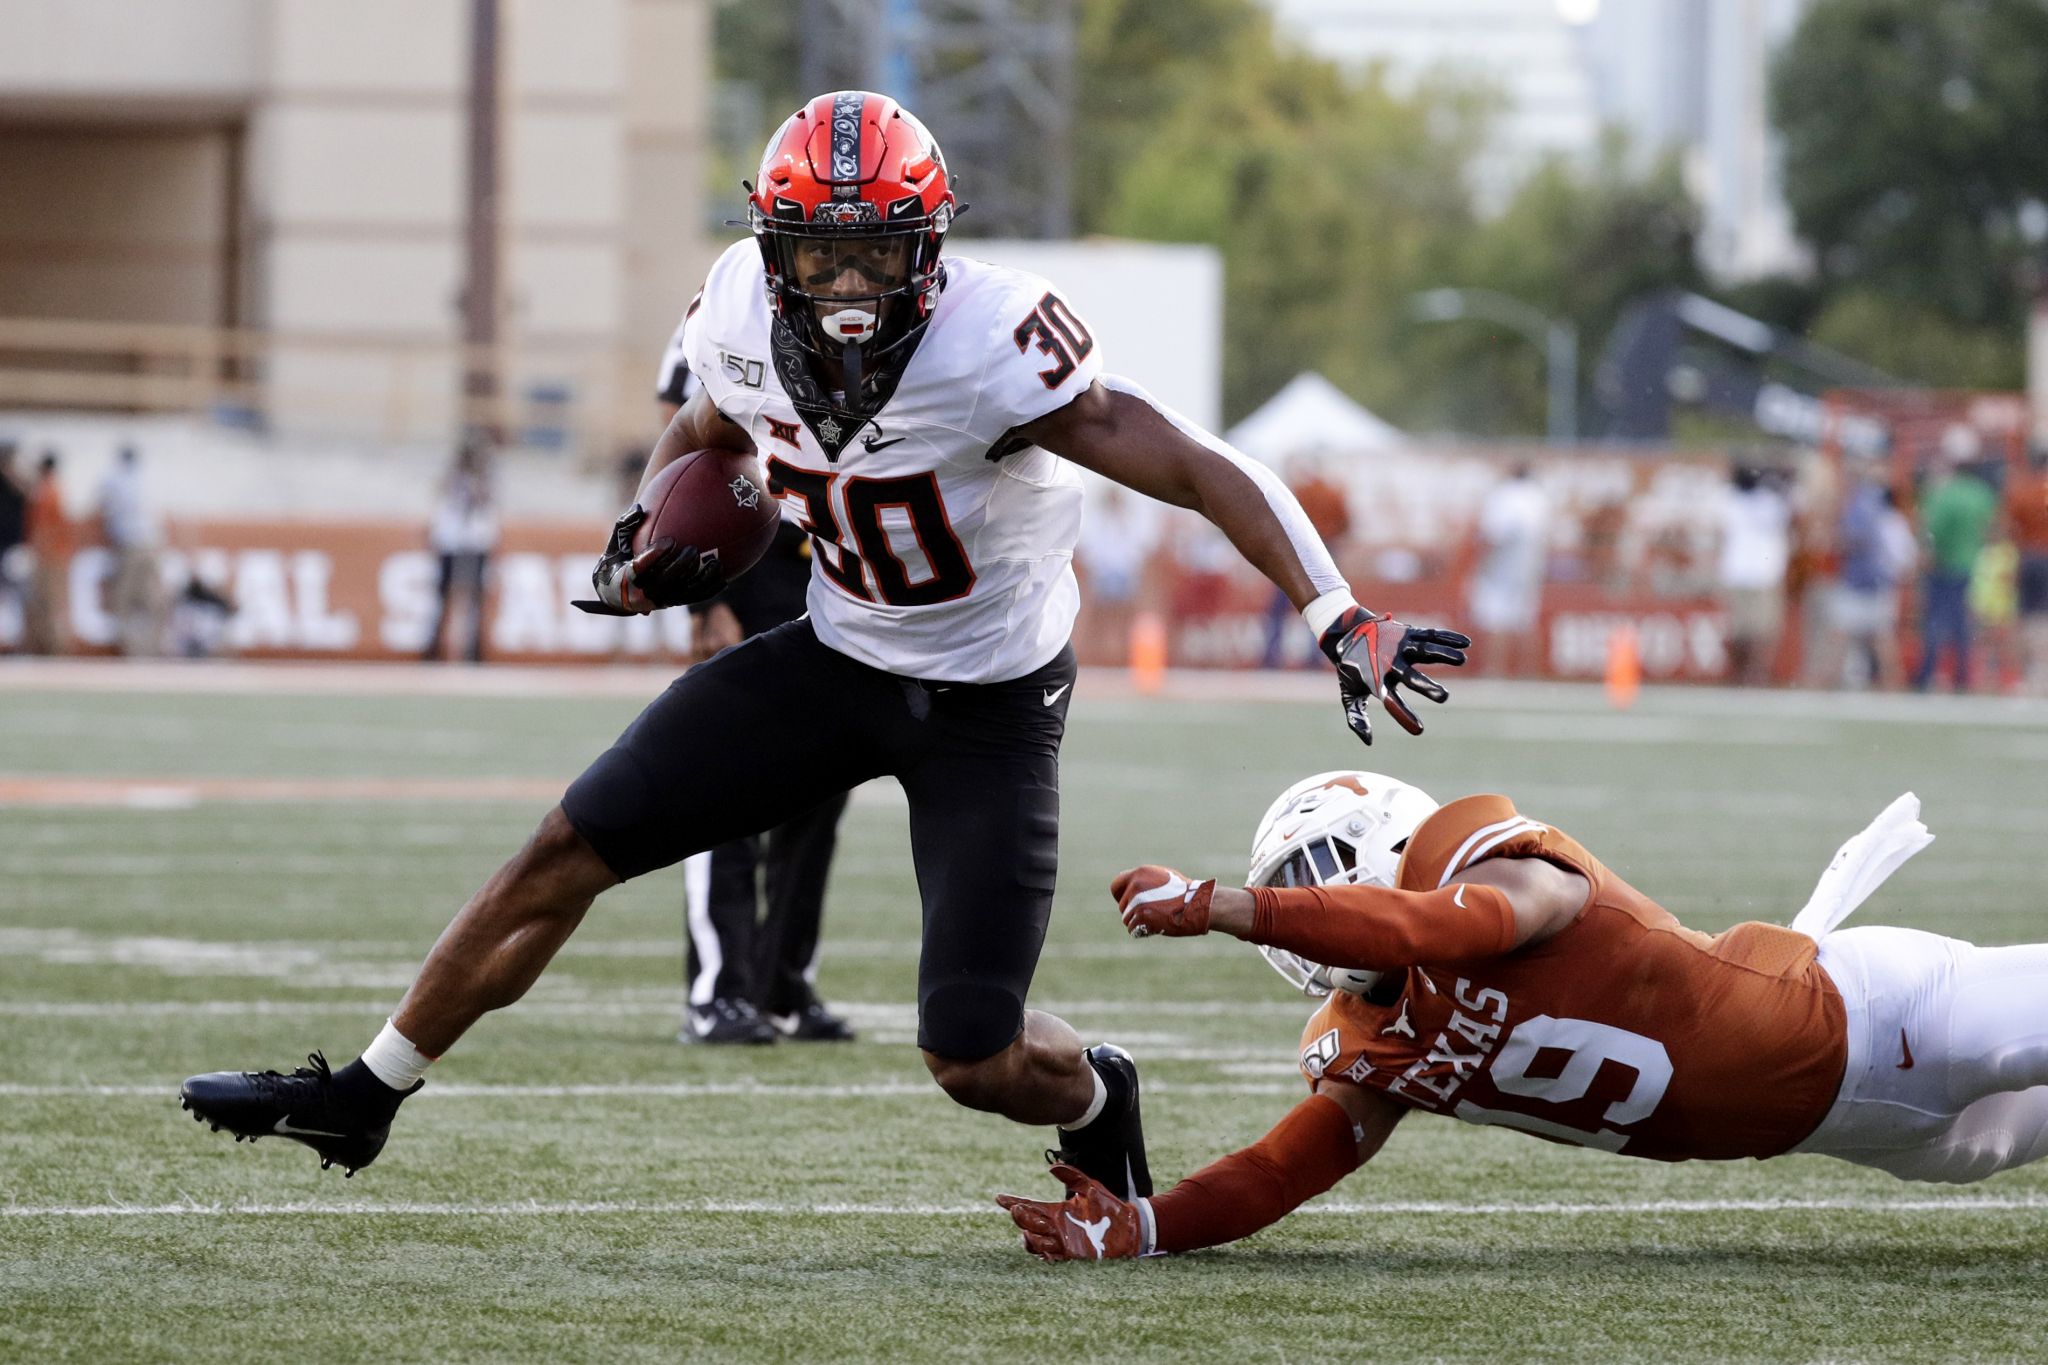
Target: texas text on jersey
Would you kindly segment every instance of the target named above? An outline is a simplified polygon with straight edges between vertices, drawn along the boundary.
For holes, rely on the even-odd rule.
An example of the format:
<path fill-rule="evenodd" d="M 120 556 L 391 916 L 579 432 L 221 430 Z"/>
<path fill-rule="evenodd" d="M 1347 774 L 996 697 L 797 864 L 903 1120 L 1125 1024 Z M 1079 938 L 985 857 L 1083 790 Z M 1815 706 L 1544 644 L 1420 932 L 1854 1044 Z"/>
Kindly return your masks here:
<path fill-rule="evenodd" d="M 1057 654 L 1070 634 L 1080 598 L 1070 562 L 1081 519 L 1081 481 L 1064 461 L 1007 434 L 1073 400 L 1101 374 L 1101 352 L 1084 323 L 1048 283 L 1032 275 L 965 258 L 948 258 L 933 315 L 906 363 L 869 388 L 871 415 L 822 400 L 813 367 L 790 327 L 774 317 L 762 288 L 760 255 L 750 241 L 731 247 L 714 267 L 683 332 L 683 356 L 720 411 L 753 439 L 776 491 L 814 536 L 816 563 L 807 605 L 821 641 L 876 668 L 939 681 L 987 682 L 1029 674 Z"/>
<path fill-rule="evenodd" d="M 1401 860 L 1397 885 L 1408 892 L 1447 888 L 1470 864 L 1488 858 L 1538 857 L 1584 876 L 1593 889 L 1575 921 L 1556 936 L 1519 951 L 1448 966 L 1410 967 L 1395 998 L 1379 1004 L 1345 991 L 1334 992 L 1305 1028 L 1301 1065 L 1311 1084 L 1327 1075 L 1361 1084 L 1411 1108 L 1524 1131 L 1550 1140 L 1661 1160 L 1759 1158 L 1784 1153 L 1814 1131 L 1838 1093 L 1846 1061 L 1842 996 L 1818 964 L 1814 939 L 1781 926 L 1747 922 L 1714 937 L 1688 929 L 1557 829 L 1519 815 L 1506 797 L 1488 794 L 1450 802 L 1417 827 Z M 1282 896 L 1327 894 L 1304 888 Z"/>

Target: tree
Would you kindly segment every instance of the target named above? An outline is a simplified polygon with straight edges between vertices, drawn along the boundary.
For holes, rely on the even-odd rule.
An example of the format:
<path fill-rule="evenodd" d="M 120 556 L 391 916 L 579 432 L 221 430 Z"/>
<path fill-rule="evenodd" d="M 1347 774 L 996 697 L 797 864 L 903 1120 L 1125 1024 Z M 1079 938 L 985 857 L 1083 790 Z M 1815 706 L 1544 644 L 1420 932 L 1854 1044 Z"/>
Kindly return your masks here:
<path fill-rule="evenodd" d="M 1223 251 L 1226 281 L 1225 412 L 1240 417 L 1303 369 L 1317 369 L 1361 401 L 1402 424 L 1531 435 L 1544 429 L 1547 405 L 1544 357 L 1523 339 L 1482 323 L 1418 326 L 1408 314 L 1411 294 L 1444 285 L 1499 289 L 1580 327 L 1583 364 L 1630 298 L 1658 285 L 1698 286 L 1692 246 L 1698 219 L 1672 159 L 1643 171 L 1617 139 L 1589 166 L 1557 160 L 1538 171 L 1497 218 L 1482 222 L 1472 206 L 1468 173 L 1498 104 L 1489 88 L 1439 79 L 1397 94 L 1372 70 L 1353 74 L 1276 42 L 1265 13 L 1247 0 L 1108 0 L 1086 7 L 1080 49 L 1083 128 L 1095 130 L 1075 182 L 1109 187 L 1085 226 L 1123 236 L 1209 243 Z"/>
<path fill-rule="evenodd" d="M 1800 232 L 1816 249 L 1823 280 L 1831 294 L 1847 286 L 1901 306 L 1899 320 L 1930 313 L 1957 327 L 2017 329 L 2033 288 L 2030 259 L 2038 249 L 2040 221 L 2048 212 L 2048 6 L 2034 0 L 1816 0 L 1772 66 L 1769 104 L 1784 145 L 1784 192 Z"/>
<path fill-rule="evenodd" d="M 1831 293 L 1807 333 L 1813 341 L 1866 362 L 1909 382 L 1943 388 L 2017 389 L 2025 385 L 2024 333 L 2014 326 L 1962 326 L 1932 309 L 1917 307 L 1871 290 L 1851 286 Z"/>
<path fill-rule="evenodd" d="M 1458 253 L 1455 278 L 1431 282 L 1490 289 L 1516 298 L 1560 321 L 1571 321 L 1580 336 L 1581 385 L 1598 357 L 1599 345 L 1629 303 L 1642 294 L 1666 287 L 1701 288 L 1694 248 L 1700 214 L 1687 193 L 1675 155 L 1643 168 L 1619 134 L 1607 136 L 1593 162 L 1551 158 L 1523 184 L 1500 215 L 1475 227 Z M 1430 367 L 1411 383 L 1410 422 L 1477 432 L 1526 433 L 1543 429 L 1547 403 L 1545 360 L 1521 335 L 1477 320 L 1429 329 L 1408 352 L 1419 367 Z"/>
<path fill-rule="evenodd" d="M 1468 92 L 1435 86 L 1397 97 L 1373 73 L 1349 77 L 1327 62 L 1268 46 L 1236 49 L 1230 62 L 1175 101 L 1142 149 L 1119 169 L 1102 229 L 1123 236 L 1216 244 L 1225 258 L 1227 317 L 1225 411 L 1239 417 L 1303 369 L 1319 369 L 1368 405 L 1387 409 L 1402 402 L 1411 378 L 1402 357 L 1408 293 L 1440 280 L 1473 217 L 1464 172 L 1484 126 L 1486 101 Z"/>
<path fill-rule="evenodd" d="M 1261 62 L 1271 54 L 1274 42 L 1270 17 L 1255 0 L 1091 0 L 1077 7 L 1075 54 L 1076 107 L 1073 184 L 1098 190 L 1076 195 L 1075 226 L 1079 233 L 1101 232 L 1113 211 L 1113 194 L 1100 193 L 1148 156 L 1154 138 L 1179 104 L 1224 81 L 1240 62 Z"/>

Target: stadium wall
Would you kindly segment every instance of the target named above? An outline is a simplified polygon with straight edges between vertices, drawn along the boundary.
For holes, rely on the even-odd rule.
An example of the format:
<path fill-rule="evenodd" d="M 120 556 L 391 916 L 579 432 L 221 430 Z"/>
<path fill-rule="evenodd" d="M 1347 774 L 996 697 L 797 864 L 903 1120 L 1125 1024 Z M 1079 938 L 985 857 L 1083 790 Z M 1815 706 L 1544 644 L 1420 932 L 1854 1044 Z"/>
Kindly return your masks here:
<path fill-rule="evenodd" d="M 1342 567 L 1365 599 L 1420 622 L 1460 623 L 1468 618 L 1463 588 L 1475 562 L 1471 521 L 1481 493 L 1512 464 L 1530 462 L 1556 507 L 1540 629 L 1550 677 L 1598 677 L 1615 628 L 1633 628 L 1644 677 L 1668 681 L 1719 679 L 1725 669 L 1725 618 L 1711 589 L 1714 508 L 1727 468 L 1718 456 L 1640 458 L 1623 453 L 1560 456 L 1522 448 L 1458 449 L 1408 451 L 1347 462 L 1338 471 L 1354 513 L 1354 533 L 1339 550 Z M 424 521 L 400 517 L 303 519 L 189 516 L 167 520 L 160 572 L 166 601 L 196 577 L 233 602 L 221 650 L 247 658 L 394 659 L 418 658 L 434 616 L 437 562 L 426 550 Z M 590 568 L 606 527 L 596 516 L 583 520 L 508 520 L 486 594 L 484 648 L 490 658 L 543 663 L 686 657 L 691 643 L 687 613 L 670 611 L 628 621 L 586 616 L 567 605 L 587 593 Z M 1212 555 L 1214 532 L 1189 514 L 1168 511 L 1159 519 L 1135 608 L 1166 628 L 1169 661 L 1178 667 L 1256 667 L 1265 654 L 1274 590 L 1230 552 Z M 66 571 L 70 636 L 86 652 L 111 652 L 117 631 L 106 604 L 111 555 L 90 544 L 75 554 Z M 1108 615 L 1088 596 L 1078 643 L 1087 664 L 1126 663 L 1129 637 L 1087 630 L 1092 618 Z M 1314 664 L 1307 634 L 1282 612 L 1284 663 Z M 0 596 L 0 648 L 19 639 L 18 611 Z"/>

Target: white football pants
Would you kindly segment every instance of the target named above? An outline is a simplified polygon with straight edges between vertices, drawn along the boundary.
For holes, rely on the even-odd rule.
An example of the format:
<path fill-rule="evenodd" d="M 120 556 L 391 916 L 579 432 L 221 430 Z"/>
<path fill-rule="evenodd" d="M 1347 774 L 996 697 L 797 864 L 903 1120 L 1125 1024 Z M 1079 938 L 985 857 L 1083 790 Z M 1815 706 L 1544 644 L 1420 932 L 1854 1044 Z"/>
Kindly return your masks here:
<path fill-rule="evenodd" d="M 2048 1156 L 2048 945 L 1984 947 L 1917 930 L 1875 926 L 1837 930 L 1820 939 L 1819 962 L 1839 987 L 1847 1008 L 1848 1062 L 1838 1099 L 1814 1133 L 1793 1150 L 1825 1154 L 1917 1181 L 1967 1183 Z"/>

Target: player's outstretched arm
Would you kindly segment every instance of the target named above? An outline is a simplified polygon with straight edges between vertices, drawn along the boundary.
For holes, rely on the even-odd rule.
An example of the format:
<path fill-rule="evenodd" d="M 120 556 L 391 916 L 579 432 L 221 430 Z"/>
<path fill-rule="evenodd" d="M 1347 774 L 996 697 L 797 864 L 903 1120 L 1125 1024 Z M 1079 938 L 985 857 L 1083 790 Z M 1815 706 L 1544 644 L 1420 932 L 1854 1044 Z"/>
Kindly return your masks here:
<path fill-rule="evenodd" d="M 1046 1261 L 1118 1259 L 1188 1251 L 1238 1240 L 1278 1221 L 1301 1204 L 1331 1188 L 1377 1152 L 1405 1111 L 1385 1098 L 1350 1083 L 1326 1080 L 1256 1144 L 1208 1165 L 1156 1197 L 1125 1203 L 1073 1168 L 1056 1167 L 1053 1172 L 1069 1189 L 1065 1201 L 1037 1201 L 1006 1195 L 996 1198 L 1023 1233 L 1026 1250 Z"/>
<path fill-rule="evenodd" d="M 1404 686 L 1438 703 L 1447 699 L 1446 689 L 1418 669 L 1420 664 L 1462 665 L 1470 639 L 1455 631 L 1412 627 L 1359 605 L 1292 492 L 1269 470 L 1156 403 L 1139 387 L 1115 378 L 1094 384 L 1070 403 L 1018 429 L 1019 436 L 1150 497 L 1197 511 L 1224 532 L 1246 559 L 1288 594 L 1338 671 L 1346 721 L 1364 743 L 1373 740 L 1368 701 L 1377 696 L 1404 730 L 1420 734 L 1423 725 L 1397 689 Z"/>
<path fill-rule="evenodd" d="M 1018 434 L 1071 461 L 1155 499 L 1198 512 L 1220 528 L 1249 562 L 1285 591 L 1298 609 L 1331 592 L 1350 596 L 1347 584 L 1294 496 L 1272 472 L 1156 404 L 1141 390 L 1120 379 L 1095 383 L 1068 404 L 1019 429 Z"/>
<path fill-rule="evenodd" d="M 1173 869 L 1150 864 L 1119 873 L 1110 886 L 1124 924 L 1133 937 L 1198 935 L 1214 931 L 1296 952 L 1314 961 L 1341 967 L 1393 972 L 1424 963 L 1449 963 L 1497 956 L 1551 936 L 1575 918 L 1590 890 L 1582 876 L 1536 858 L 1490 859 L 1469 868 L 1463 880 L 1425 893 L 1367 885 L 1285 888 L 1233 888 L 1191 879 Z"/>

